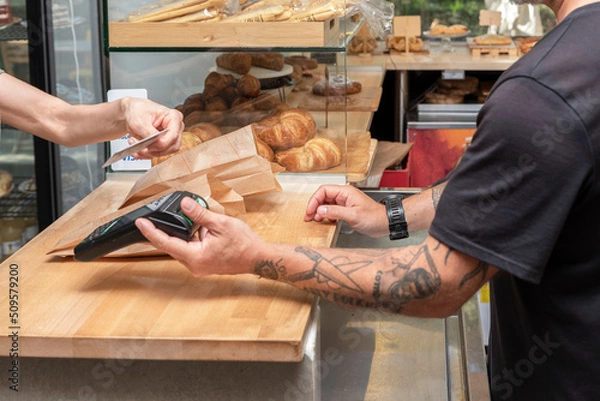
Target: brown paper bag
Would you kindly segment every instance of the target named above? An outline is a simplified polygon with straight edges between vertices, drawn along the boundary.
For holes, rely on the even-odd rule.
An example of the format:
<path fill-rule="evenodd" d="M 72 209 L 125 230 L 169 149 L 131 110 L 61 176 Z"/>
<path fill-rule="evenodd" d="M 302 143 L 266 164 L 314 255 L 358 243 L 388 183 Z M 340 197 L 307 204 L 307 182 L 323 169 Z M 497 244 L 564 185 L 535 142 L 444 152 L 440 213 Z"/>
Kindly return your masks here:
<path fill-rule="evenodd" d="M 166 183 L 187 176 L 193 176 L 207 173 L 214 176 L 243 197 L 282 190 L 276 179 L 271 163 L 257 154 L 256 146 L 251 127 L 247 126 L 238 130 L 203 143 L 185 152 L 179 154 L 153 167 L 138 179 L 128 195 L 122 206 L 127 206 L 165 189 Z"/>
<path fill-rule="evenodd" d="M 168 182 L 161 191 L 128 206 L 115 211 L 110 211 L 103 217 L 88 220 L 86 224 L 77 230 L 71 232 L 61 238 L 48 254 L 58 256 L 73 256 L 74 247 L 100 226 L 149 203 L 176 190 L 185 190 L 201 196 L 207 201 L 210 210 L 220 213 L 235 215 L 245 212 L 245 207 L 243 198 L 229 187 L 211 175 L 203 174 L 190 177 L 183 177 Z M 161 253 L 148 243 L 139 243 L 118 250 L 106 256 L 117 257 L 161 255 Z"/>

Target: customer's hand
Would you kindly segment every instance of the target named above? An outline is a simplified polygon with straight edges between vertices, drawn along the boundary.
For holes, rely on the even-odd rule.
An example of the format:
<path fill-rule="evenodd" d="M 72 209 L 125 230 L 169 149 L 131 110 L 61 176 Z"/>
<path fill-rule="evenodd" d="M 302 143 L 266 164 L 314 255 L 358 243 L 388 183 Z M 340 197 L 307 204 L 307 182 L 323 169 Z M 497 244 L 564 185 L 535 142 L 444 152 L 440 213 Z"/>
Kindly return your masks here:
<path fill-rule="evenodd" d="M 136 159 L 145 159 L 168 154 L 178 151 L 180 147 L 181 136 L 184 126 L 182 114 L 177 110 L 171 109 L 146 99 L 130 98 L 123 98 L 122 102 L 124 109 L 125 121 L 128 133 L 131 135 L 130 143 L 131 143 L 149 136 L 161 130 L 168 129 L 168 132 L 147 148 L 133 155 Z"/>
<path fill-rule="evenodd" d="M 190 242 L 185 241 L 168 235 L 154 226 L 149 220 L 141 218 L 136 220 L 136 225 L 141 232 L 157 249 L 165 252 L 184 265 L 196 276 L 203 276 L 211 274 L 238 274 L 251 273 L 253 268 L 257 261 L 259 252 L 265 245 L 264 241 L 242 221 L 229 216 L 218 214 L 204 208 L 187 196 L 181 202 L 181 208 L 185 215 L 193 221 L 200 224 L 199 237 L 194 236 Z"/>
<path fill-rule="evenodd" d="M 373 237 L 381 237 L 389 234 L 389 228 L 385 206 L 376 202 L 363 192 L 355 187 L 348 185 L 323 185 L 313 194 L 308 203 L 305 216 L 305 221 L 322 221 L 326 219 L 330 221 L 343 220 L 353 229 L 363 234 Z"/>

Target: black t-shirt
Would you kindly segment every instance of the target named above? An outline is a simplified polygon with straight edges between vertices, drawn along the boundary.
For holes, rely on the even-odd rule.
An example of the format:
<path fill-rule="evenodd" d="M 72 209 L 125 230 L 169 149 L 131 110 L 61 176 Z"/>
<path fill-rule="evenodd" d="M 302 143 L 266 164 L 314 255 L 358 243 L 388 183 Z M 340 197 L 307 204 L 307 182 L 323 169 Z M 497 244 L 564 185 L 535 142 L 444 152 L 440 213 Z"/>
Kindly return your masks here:
<path fill-rule="evenodd" d="M 492 324 L 489 353 L 491 391 L 494 400 L 596 400 L 600 395 L 600 237 L 600 2 L 575 10 L 500 77 L 481 110 L 472 144 L 447 184 L 430 231 L 431 235 L 453 248 L 503 270 L 492 282 Z"/>

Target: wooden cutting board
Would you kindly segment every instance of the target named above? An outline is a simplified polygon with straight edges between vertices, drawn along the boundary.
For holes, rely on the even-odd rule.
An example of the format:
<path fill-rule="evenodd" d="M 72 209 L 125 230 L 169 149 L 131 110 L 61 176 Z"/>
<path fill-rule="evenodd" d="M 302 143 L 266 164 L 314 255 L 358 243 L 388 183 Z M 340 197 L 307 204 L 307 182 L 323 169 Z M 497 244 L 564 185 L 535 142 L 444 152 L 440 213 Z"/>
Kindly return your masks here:
<path fill-rule="evenodd" d="M 76 262 L 71 258 L 50 257 L 45 254 L 64 233 L 78 227 L 87 217 L 115 209 L 123 201 L 134 181 L 107 181 L 2 264 L 2 271 L 7 272 L 12 265 L 19 274 L 19 319 L 14 325 L 19 326 L 20 356 L 27 357 L 125 358 L 173 360 L 299 361 L 303 358 L 304 345 L 313 307 L 313 296 L 292 286 L 250 276 L 214 276 L 195 278 L 182 265 L 168 257 L 126 258 L 105 258 L 89 263 Z M 284 186 L 284 191 L 248 198 L 247 214 L 242 217 L 264 240 L 324 247 L 332 246 L 336 225 L 302 221 L 307 201 L 318 185 L 300 182 Z M 0 304 L 9 305 L 9 273 L 0 275 Z M 0 327 L 0 348 L 10 350 L 9 324 Z"/>

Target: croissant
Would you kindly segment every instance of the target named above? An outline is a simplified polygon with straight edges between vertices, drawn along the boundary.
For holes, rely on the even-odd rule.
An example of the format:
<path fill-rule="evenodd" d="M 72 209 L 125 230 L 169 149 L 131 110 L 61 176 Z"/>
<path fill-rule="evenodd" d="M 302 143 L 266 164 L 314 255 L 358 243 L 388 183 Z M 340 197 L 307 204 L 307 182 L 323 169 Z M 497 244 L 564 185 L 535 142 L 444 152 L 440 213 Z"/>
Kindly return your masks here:
<path fill-rule="evenodd" d="M 201 142 L 205 142 L 209 140 L 213 139 L 222 135 L 221 131 L 220 131 L 219 127 L 211 123 L 202 122 L 185 129 L 189 132 L 193 134 L 201 140 Z"/>
<path fill-rule="evenodd" d="M 279 151 L 301 146 L 305 144 L 307 140 L 313 138 L 316 133 L 316 123 L 310 112 L 303 109 L 295 108 L 280 111 L 256 123 L 252 124 L 252 128 L 255 135 L 265 142 L 275 151 Z"/>
<path fill-rule="evenodd" d="M 261 156 L 269 161 L 274 161 L 274 153 L 272 149 L 263 141 L 259 138 L 254 135 L 254 137 L 257 149 L 257 153 Z"/>
<path fill-rule="evenodd" d="M 316 137 L 306 142 L 305 145 L 282 151 L 275 153 L 275 160 L 281 165 L 291 172 L 307 172 L 326 169 L 340 165 L 342 160 L 342 153 L 340 149 L 331 139 L 322 137 Z"/>

